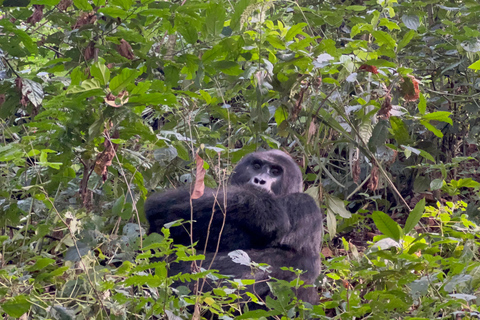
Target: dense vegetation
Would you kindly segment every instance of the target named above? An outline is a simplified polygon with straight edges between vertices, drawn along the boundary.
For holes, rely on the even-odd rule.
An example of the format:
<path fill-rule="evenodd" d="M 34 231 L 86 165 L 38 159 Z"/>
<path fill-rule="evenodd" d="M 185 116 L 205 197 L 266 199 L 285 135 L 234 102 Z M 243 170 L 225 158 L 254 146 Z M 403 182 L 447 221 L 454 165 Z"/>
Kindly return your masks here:
<path fill-rule="evenodd" d="M 276 318 L 371 319 L 479 318 L 480 282 L 479 172 L 480 94 L 480 4 L 474 0 L 332 0 L 328 1 L 192 0 L 173 1 L 133 0 L 0 0 L 0 187 L 0 313 L 4 319 L 140 319 L 200 317 L 207 310 L 226 319 L 242 314 L 241 319 L 271 316 Z M 296 300 L 293 294 L 298 283 L 274 285 L 275 299 L 266 299 L 266 310 L 249 311 L 240 307 L 237 301 L 257 298 L 243 289 L 251 280 L 232 280 L 232 284 L 208 291 L 188 292 L 185 287 L 171 289 L 173 281 L 199 281 L 215 271 L 169 277 L 167 258 L 189 261 L 202 258 L 187 247 L 173 245 L 168 233 L 146 235 L 143 205 L 148 193 L 195 181 L 196 166 L 203 158 L 204 184 L 212 188 L 222 187 L 234 163 L 249 152 L 280 147 L 295 159 L 303 170 L 306 190 L 324 208 L 326 233 L 322 251 L 324 268 L 317 284 L 321 302 L 314 307 Z"/>

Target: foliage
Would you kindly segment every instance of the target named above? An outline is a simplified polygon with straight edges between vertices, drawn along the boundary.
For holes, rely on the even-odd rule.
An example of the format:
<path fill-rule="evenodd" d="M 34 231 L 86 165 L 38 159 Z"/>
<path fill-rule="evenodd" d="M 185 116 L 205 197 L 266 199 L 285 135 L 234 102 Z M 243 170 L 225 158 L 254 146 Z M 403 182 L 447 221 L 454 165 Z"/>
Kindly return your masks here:
<path fill-rule="evenodd" d="M 479 76 L 479 4 L 475 1 L 394 1 L 327 1 L 185 0 L 181 1 L 125 0 L 0 0 L 0 196 L 0 313 L 6 318 L 120 318 L 186 317 L 201 310 L 227 317 L 328 318 L 428 319 L 452 316 L 478 317 L 478 205 Z M 327 232 L 324 250 L 324 270 L 317 283 L 322 303 L 309 307 L 293 297 L 299 282 L 271 284 L 276 298 L 262 302 L 244 288 L 251 280 L 227 280 L 211 291 L 191 293 L 184 287 L 172 288 L 172 282 L 200 282 L 206 277 L 225 278 L 212 270 L 168 277 L 168 263 L 202 260 L 191 248 L 171 244 L 167 227 L 162 235 L 144 235 L 143 204 L 148 193 L 192 182 L 196 156 L 204 160 L 206 186 L 222 187 L 232 165 L 244 155 L 260 148 L 282 148 L 300 162 L 308 191 L 325 208 Z M 266 310 L 243 310 L 237 303 L 244 298 L 266 304 Z"/>

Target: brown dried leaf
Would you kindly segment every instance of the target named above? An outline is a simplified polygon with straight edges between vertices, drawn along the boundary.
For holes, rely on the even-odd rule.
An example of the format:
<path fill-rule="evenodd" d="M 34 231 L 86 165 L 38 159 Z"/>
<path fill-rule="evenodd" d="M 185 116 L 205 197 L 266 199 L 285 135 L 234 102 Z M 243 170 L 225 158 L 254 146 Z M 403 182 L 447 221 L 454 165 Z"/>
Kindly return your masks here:
<path fill-rule="evenodd" d="M 410 75 L 407 76 L 409 77 L 405 77 L 404 76 L 403 81 L 400 85 L 401 89 L 401 92 L 404 97 L 405 101 L 415 101 L 419 99 L 419 93 L 420 95 L 419 86 L 419 82 L 414 76 Z"/>
<path fill-rule="evenodd" d="M 17 89 L 21 92 L 22 86 L 22 79 L 19 77 L 18 76 L 15 80 L 15 84 Z"/>
<path fill-rule="evenodd" d="M 95 54 L 95 44 L 92 40 L 85 49 L 84 52 L 84 56 L 86 60 L 90 60 L 90 59 L 94 58 Z"/>
<path fill-rule="evenodd" d="M 352 176 L 354 183 L 358 184 L 360 180 L 360 171 L 361 173 L 360 165 L 360 161 L 358 157 L 357 159 L 353 160 L 352 167 Z"/>
<path fill-rule="evenodd" d="M 197 199 L 203 196 L 205 187 L 204 180 L 206 172 L 206 171 L 203 167 L 204 160 L 203 162 L 203 160 L 197 153 L 195 157 L 196 159 L 196 177 L 194 189 L 191 196 L 191 199 Z"/>
<path fill-rule="evenodd" d="M 362 65 L 359 69 L 359 71 L 366 71 L 374 74 L 378 74 L 379 73 L 377 67 L 369 65 L 364 65 L 366 64 Z"/>
<path fill-rule="evenodd" d="M 72 28 L 73 29 L 77 29 L 83 26 L 88 24 L 92 24 L 96 21 L 96 17 L 95 12 L 83 12 L 79 17 Z"/>
<path fill-rule="evenodd" d="M 307 135 L 307 144 L 309 144 L 311 140 L 311 138 L 315 135 L 317 131 L 317 127 L 314 120 L 313 119 L 310 123 Z"/>
<path fill-rule="evenodd" d="M 391 98 L 390 94 L 387 94 L 383 103 L 382 104 L 381 108 L 378 112 L 378 116 L 382 118 L 383 119 L 388 119 L 390 116 L 390 112 L 392 109 Z"/>
<path fill-rule="evenodd" d="M 330 258 L 333 257 L 333 252 L 327 247 L 325 247 L 321 249 L 321 251 L 322 255 L 326 258 Z"/>
<path fill-rule="evenodd" d="M 373 191 L 377 190 L 379 181 L 379 171 L 377 166 L 375 164 L 372 168 L 370 177 L 367 187 L 369 190 Z"/>
<path fill-rule="evenodd" d="M 108 167 L 112 165 L 112 161 L 118 148 L 118 145 L 111 142 L 110 139 L 106 138 L 104 144 L 105 148 L 103 152 L 97 155 L 95 163 L 94 171 L 99 175 L 101 175 L 104 183 L 107 178 Z M 119 138 L 119 132 L 115 131 L 111 138 Z M 104 132 L 108 133 L 106 128 Z M 107 133 L 104 135 L 108 137 Z"/>
<path fill-rule="evenodd" d="M 133 51 L 131 46 L 128 42 L 123 39 L 121 39 L 120 44 L 117 48 L 118 53 L 124 57 L 130 60 L 134 60 L 134 56 Z"/>
<path fill-rule="evenodd" d="M 43 18 L 43 13 L 44 5 L 33 5 L 34 9 L 34 11 L 31 16 L 27 19 L 27 23 L 30 23 L 31 25 L 35 25 L 38 22 Z"/>
<path fill-rule="evenodd" d="M 291 116 L 292 120 L 293 120 L 297 119 L 298 115 L 302 109 L 302 105 L 304 97 L 305 92 L 307 91 L 310 85 L 310 83 L 308 83 L 302 87 L 299 93 L 299 95 L 297 101 L 296 101 L 294 109 Z"/>
<path fill-rule="evenodd" d="M 59 4 L 58 3 L 57 8 L 61 11 L 67 11 L 65 10 L 73 4 L 73 0 L 61 0 Z"/>

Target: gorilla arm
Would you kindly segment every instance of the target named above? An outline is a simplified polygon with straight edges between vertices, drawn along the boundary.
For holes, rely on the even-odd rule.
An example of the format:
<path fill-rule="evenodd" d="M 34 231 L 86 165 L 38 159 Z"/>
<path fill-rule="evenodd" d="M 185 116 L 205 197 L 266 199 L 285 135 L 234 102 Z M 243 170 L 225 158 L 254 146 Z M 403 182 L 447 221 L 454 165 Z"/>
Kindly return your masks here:
<path fill-rule="evenodd" d="M 220 190 L 217 195 L 213 189 L 206 189 L 204 194 L 201 198 L 194 200 L 190 204 L 190 192 L 186 189 L 179 189 L 151 195 L 145 203 L 145 210 L 150 226 L 149 232 L 159 232 L 165 223 L 181 219 L 189 222 L 193 211 L 193 242 L 198 241 L 197 249 L 203 249 L 209 232 L 207 251 L 215 251 L 220 234 L 221 238 L 219 250 L 224 251 L 239 249 L 263 248 L 274 240 L 284 236 L 289 229 L 291 222 L 283 205 L 272 194 L 260 189 L 250 186 L 228 186 L 225 202 L 225 193 Z M 176 244 L 190 245 L 189 226 L 171 228 L 171 236 Z"/>

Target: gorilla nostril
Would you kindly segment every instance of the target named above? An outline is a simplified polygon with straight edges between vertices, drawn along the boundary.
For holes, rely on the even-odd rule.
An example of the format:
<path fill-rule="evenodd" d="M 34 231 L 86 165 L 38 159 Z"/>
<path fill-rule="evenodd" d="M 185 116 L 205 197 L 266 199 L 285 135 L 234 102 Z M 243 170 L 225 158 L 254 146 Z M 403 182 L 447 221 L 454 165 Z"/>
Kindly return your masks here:
<path fill-rule="evenodd" d="M 265 180 L 261 180 L 260 183 L 262 185 L 266 184 L 266 181 Z"/>
<path fill-rule="evenodd" d="M 256 185 L 257 184 L 259 183 L 259 179 L 255 177 L 253 181 Z"/>

